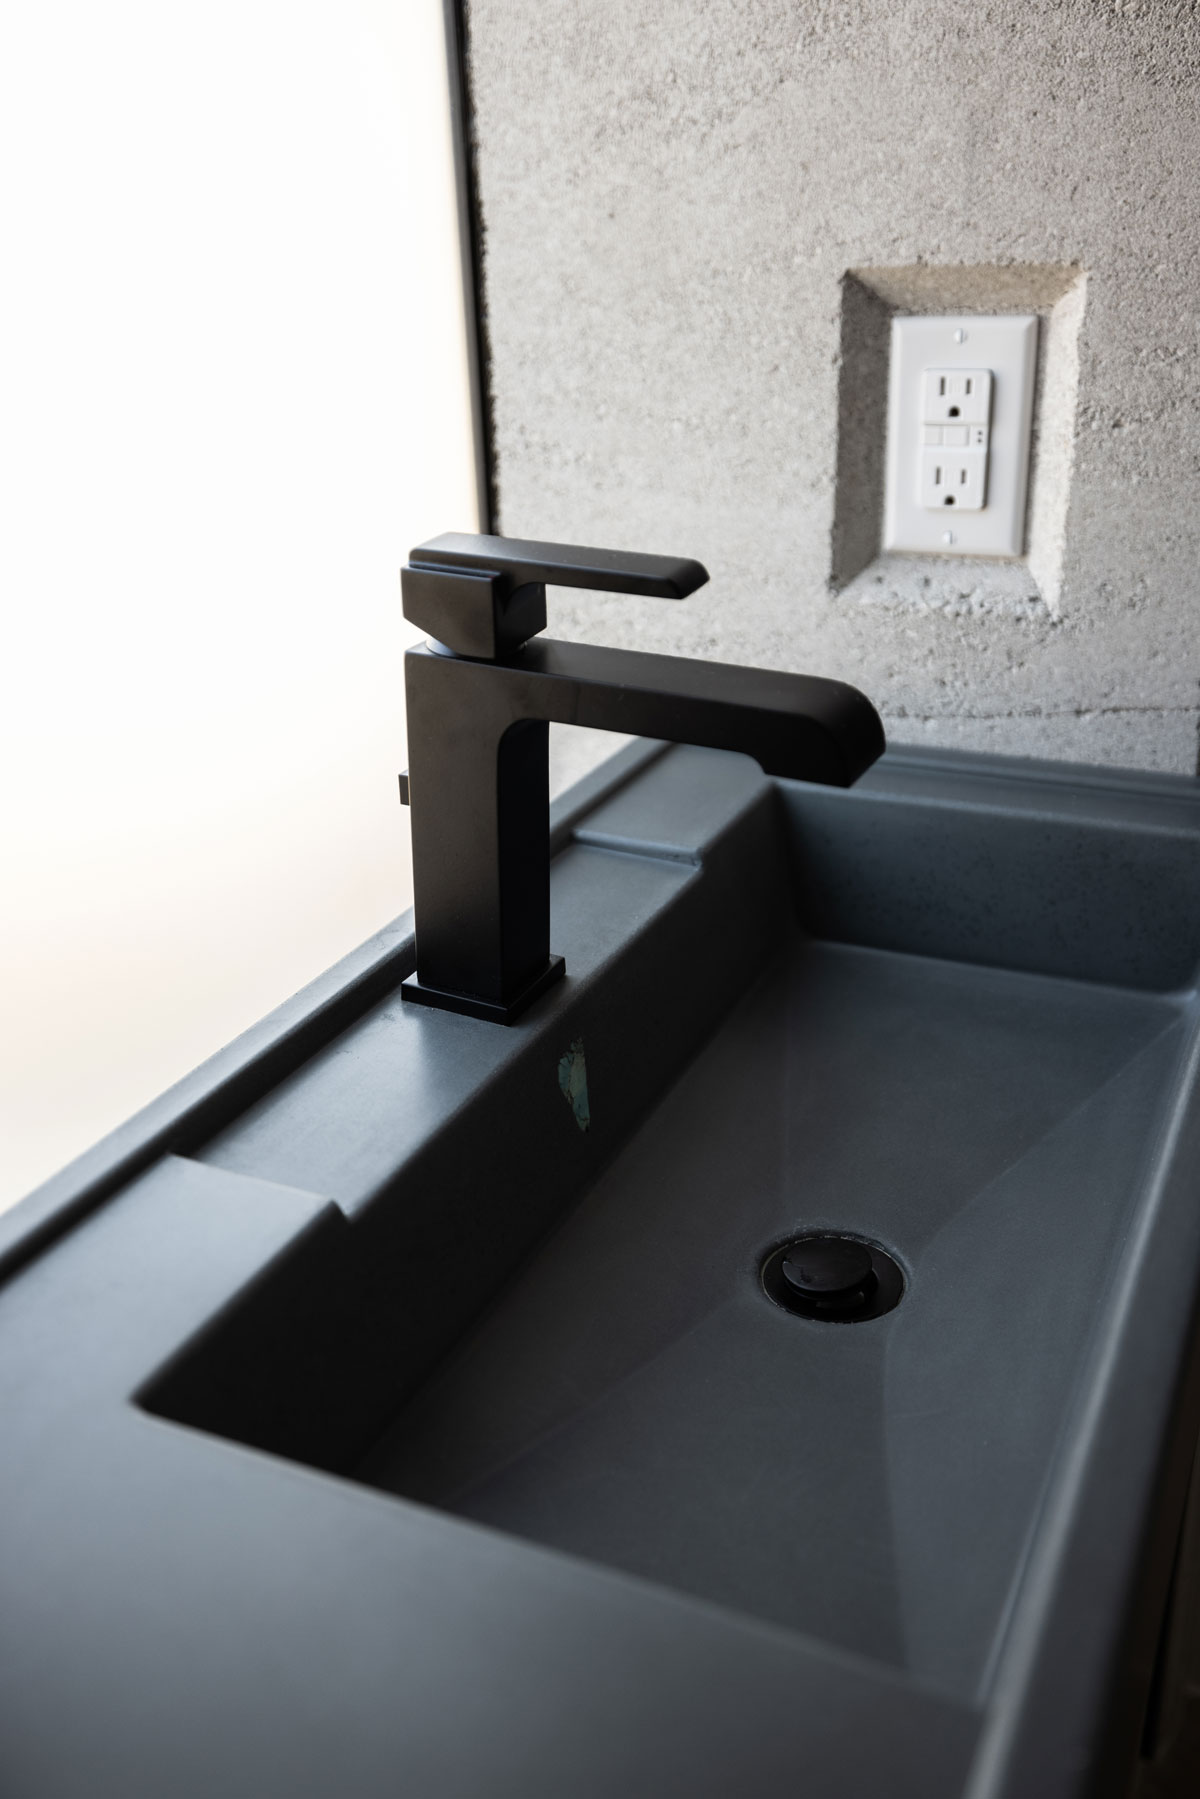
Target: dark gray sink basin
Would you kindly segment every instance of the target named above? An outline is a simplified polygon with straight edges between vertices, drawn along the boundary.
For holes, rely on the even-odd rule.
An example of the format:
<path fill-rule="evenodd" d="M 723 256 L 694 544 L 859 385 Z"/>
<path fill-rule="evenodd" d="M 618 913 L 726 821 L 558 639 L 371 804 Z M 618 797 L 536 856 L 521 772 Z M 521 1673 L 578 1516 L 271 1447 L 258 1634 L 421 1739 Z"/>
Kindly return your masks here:
<path fill-rule="evenodd" d="M 26 1371 L 4 1404 L 10 1441 L 34 1443 L 41 1509 L 20 1486 L 34 1566 L 88 1566 L 84 1602 L 115 1623 L 120 1671 L 81 1717 L 26 1560 L 0 1599 L 20 1625 L 11 1689 L 27 1716 L 66 1708 L 74 1734 L 23 1735 L 18 1792 L 85 1791 L 84 1767 L 121 1772 L 123 1792 L 716 1793 L 1060 1795 L 1125 1791 L 1142 1750 L 1166 1753 L 1177 1630 L 1162 1628 L 1197 1430 L 1193 1326 L 1200 1271 L 1196 968 L 1200 958 L 1200 804 L 1194 782 L 919 752 L 892 753 L 850 794 L 770 782 L 739 757 L 634 746 L 559 821 L 554 941 L 568 978 L 513 1029 L 403 1006 L 395 989 L 413 963 L 403 931 L 374 946 L 15 1218 L 11 1260 L 28 1264 L 0 1297 L 0 1359 Z M 783 1241 L 815 1231 L 880 1245 L 903 1271 L 903 1297 L 887 1314 L 851 1322 L 792 1316 L 763 1291 L 762 1263 Z M 128 1747 L 149 1687 L 169 1718 L 144 1766 Z M 215 1710 L 240 1720 L 241 1789 L 206 1728 Z M 187 1680 L 168 1682 L 172 1620 L 188 1619 Z M 153 1545 L 154 1605 L 139 1587 L 137 1543 Z"/>
<path fill-rule="evenodd" d="M 892 1664 L 966 1698 L 985 1689 L 1065 1418 L 1156 1139 L 1185 1032 L 1178 1004 L 1169 999 L 805 938 L 798 932 L 577 1207 L 409 1404 L 358 1472 L 386 1489 L 741 1610 Z M 798 1230 L 848 1230 L 887 1246 L 907 1273 L 906 1297 L 890 1315 L 859 1324 L 797 1319 L 766 1299 L 757 1271 L 767 1249 Z"/>

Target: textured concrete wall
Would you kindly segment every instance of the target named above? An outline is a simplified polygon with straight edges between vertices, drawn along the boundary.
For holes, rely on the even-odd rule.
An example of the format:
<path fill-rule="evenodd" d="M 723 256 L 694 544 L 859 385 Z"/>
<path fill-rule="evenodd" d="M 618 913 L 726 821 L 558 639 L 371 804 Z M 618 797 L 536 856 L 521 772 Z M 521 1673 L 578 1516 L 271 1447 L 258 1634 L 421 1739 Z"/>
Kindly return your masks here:
<path fill-rule="evenodd" d="M 558 634 L 838 675 L 862 686 L 880 704 L 893 738 L 1195 772 L 1200 669 L 1195 614 L 1200 601 L 1200 20 L 1194 0 L 997 0 L 974 5 L 882 0 L 468 0 L 500 517 L 508 533 L 695 554 L 708 564 L 713 583 L 683 606 L 553 595 L 552 627 Z M 1029 551 L 1021 563 L 879 558 L 871 417 L 881 418 L 880 333 L 892 310 L 1038 310 L 1043 316 Z"/>

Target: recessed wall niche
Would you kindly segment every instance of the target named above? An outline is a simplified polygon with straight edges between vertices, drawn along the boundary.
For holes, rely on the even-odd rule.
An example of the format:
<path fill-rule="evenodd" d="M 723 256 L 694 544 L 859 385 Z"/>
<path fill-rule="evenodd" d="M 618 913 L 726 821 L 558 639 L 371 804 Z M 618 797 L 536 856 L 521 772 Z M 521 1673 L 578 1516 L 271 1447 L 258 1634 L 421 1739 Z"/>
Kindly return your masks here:
<path fill-rule="evenodd" d="M 842 281 L 837 457 L 829 580 L 835 595 L 888 609 L 1053 617 L 1058 614 L 1073 448 L 1078 376 L 1078 340 L 1086 296 L 1086 272 L 1076 267 L 1048 265 L 914 266 L 847 270 Z M 1018 558 L 927 556 L 881 552 L 891 326 L 893 315 L 1037 313 L 1039 333 L 1024 554 Z"/>

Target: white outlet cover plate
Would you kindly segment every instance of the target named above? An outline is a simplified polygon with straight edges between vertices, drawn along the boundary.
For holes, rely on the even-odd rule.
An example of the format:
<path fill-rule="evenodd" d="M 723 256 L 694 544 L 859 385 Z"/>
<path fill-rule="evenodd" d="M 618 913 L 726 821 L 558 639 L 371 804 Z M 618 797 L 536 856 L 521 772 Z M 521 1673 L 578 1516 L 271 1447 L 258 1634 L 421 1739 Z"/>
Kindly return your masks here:
<path fill-rule="evenodd" d="M 930 555 L 1020 557 L 1024 551 L 1026 502 L 1038 329 L 1035 315 L 968 316 L 894 317 L 892 321 L 883 549 Z M 921 502 L 922 382 L 925 369 L 990 369 L 993 379 L 985 504 L 979 510 L 959 513 L 953 519 Z"/>

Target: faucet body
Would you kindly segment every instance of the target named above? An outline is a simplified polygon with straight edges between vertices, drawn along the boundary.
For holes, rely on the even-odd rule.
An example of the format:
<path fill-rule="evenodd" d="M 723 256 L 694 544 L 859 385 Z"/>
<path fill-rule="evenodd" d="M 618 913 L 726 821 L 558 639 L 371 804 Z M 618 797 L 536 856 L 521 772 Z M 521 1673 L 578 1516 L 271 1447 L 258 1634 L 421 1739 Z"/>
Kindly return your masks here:
<path fill-rule="evenodd" d="M 550 953 L 548 725 L 557 722 L 748 753 L 770 774 L 848 787 L 885 747 L 882 726 L 871 704 L 852 687 L 825 679 L 547 640 L 535 636 L 545 621 L 544 582 L 682 597 L 708 578 L 699 564 L 481 537 L 446 536 L 416 550 L 404 572 L 405 614 L 434 633 L 434 643 L 405 653 L 417 970 L 401 988 L 406 998 L 508 1023 L 563 972 L 563 960 Z"/>

